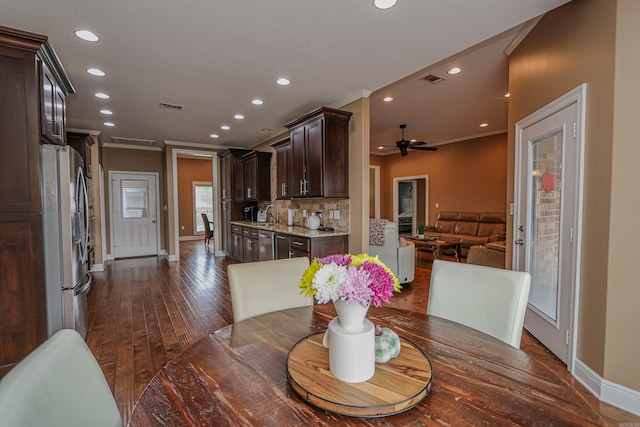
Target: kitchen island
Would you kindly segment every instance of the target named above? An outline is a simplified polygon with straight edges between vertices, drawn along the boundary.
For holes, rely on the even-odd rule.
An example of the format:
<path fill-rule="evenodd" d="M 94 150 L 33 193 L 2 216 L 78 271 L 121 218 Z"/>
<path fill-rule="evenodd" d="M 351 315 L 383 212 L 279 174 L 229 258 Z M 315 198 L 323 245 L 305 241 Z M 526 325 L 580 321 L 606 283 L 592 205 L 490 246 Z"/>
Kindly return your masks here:
<path fill-rule="evenodd" d="M 232 256 L 236 261 L 247 262 L 298 257 L 305 256 L 311 259 L 338 253 L 348 253 L 348 232 L 339 230 L 329 231 L 313 230 L 300 226 L 288 226 L 284 224 L 279 224 L 244 221 L 231 221 L 232 233 Z"/>

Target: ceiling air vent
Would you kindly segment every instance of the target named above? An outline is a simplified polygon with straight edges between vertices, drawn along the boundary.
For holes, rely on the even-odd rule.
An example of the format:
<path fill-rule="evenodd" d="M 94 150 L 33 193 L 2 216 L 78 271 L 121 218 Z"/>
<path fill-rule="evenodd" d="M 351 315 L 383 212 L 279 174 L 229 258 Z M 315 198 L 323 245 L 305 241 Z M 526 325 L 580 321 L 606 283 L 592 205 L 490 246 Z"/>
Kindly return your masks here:
<path fill-rule="evenodd" d="M 435 84 L 439 83 L 445 80 L 445 79 L 439 76 L 433 74 L 429 74 L 421 79 L 422 80 Z"/>
<path fill-rule="evenodd" d="M 132 145 L 152 147 L 155 146 L 156 142 L 155 140 L 136 139 L 132 138 L 116 137 L 112 137 L 111 140 L 112 143 L 117 144 Z"/>
<path fill-rule="evenodd" d="M 184 107 L 184 106 L 173 104 L 161 102 L 159 105 L 160 108 L 171 109 L 181 111 Z"/>

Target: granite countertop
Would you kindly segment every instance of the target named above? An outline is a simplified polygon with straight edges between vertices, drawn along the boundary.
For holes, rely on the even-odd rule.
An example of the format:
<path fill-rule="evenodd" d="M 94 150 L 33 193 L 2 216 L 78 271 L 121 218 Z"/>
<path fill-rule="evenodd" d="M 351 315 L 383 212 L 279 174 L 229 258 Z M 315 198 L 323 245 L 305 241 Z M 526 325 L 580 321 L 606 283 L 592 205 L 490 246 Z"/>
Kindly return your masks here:
<path fill-rule="evenodd" d="M 309 238 L 318 238 L 349 235 L 350 234 L 346 231 L 337 230 L 331 231 L 309 230 L 308 228 L 301 226 L 288 226 L 285 224 L 277 224 L 256 222 L 244 221 L 231 221 L 231 224 L 247 227 L 255 228 L 261 230 L 266 230 Z"/>

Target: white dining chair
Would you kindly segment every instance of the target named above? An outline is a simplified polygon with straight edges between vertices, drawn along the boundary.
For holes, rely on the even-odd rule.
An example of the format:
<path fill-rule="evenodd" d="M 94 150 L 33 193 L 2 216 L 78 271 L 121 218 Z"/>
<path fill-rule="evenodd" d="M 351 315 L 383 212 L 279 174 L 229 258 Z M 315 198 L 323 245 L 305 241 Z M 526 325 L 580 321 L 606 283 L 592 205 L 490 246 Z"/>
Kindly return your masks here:
<path fill-rule="evenodd" d="M 427 310 L 427 314 L 444 318 L 471 327 L 501 340 L 517 348 L 520 347 L 524 318 L 528 300 L 531 277 L 529 273 L 439 260 L 434 260 L 432 270 Z"/>
<path fill-rule="evenodd" d="M 83 339 L 75 330 L 64 329 L 57 332 L 28 355 L 0 380 L 0 425 L 16 427 L 36 426 L 59 427 L 91 426 L 96 427 L 120 427 L 124 424 L 108 384 L 99 365 Z"/>
<path fill-rule="evenodd" d="M 304 272 L 310 264 L 309 259 L 305 257 L 234 264 L 227 266 L 228 277 L 234 322 L 238 322 L 242 320 L 262 314 L 289 308 L 313 305 L 313 298 L 300 295 L 299 282 Z"/>

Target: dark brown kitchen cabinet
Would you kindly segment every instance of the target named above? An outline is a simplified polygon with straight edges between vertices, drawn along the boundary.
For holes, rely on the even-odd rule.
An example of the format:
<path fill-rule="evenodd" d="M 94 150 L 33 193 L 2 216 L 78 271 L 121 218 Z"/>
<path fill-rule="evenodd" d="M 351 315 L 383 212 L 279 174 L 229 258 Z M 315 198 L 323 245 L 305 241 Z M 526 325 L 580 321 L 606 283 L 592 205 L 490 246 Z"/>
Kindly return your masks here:
<path fill-rule="evenodd" d="M 0 149 L 3 153 L 0 157 L 0 309 L 2 326 L 0 330 L 0 377 L 4 374 L 47 338 L 43 236 L 43 224 L 40 194 L 40 143 L 64 143 L 64 96 L 73 92 L 73 88 L 46 37 L 0 26 Z M 45 94 L 43 89 L 52 90 Z"/>
<path fill-rule="evenodd" d="M 285 125 L 290 130 L 291 156 L 288 185 L 291 198 L 309 197 L 325 197 L 344 198 L 348 197 L 348 178 L 349 174 L 348 153 L 349 130 L 348 125 L 352 113 L 334 109 L 323 107 Z"/>
<path fill-rule="evenodd" d="M 259 260 L 258 240 L 259 240 L 258 230 L 254 228 L 243 227 L 242 231 L 243 235 L 243 262 L 254 262 Z"/>
<path fill-rule="evenodd" d="M 39 69 L 40 74 L 41 121 L 41 133 L 50 143 L 64 145 L 66 140 L 65 137 L 66 113 L 65 94 L 46 64 L 42 63 Z"/>
<path fill-rule="evenodd" d="M 67 132 L 66 136 L 67 144 L 76 150 L 80 153 L 83 161 L 83 167 L 85 176 L 90 179 L 92 178 L 91 146 L 94 144 L 94 140 L 89 134 L 74 132 Z"/>
<path fill-rule="evenodd" d="M 226 255 L 237 259 L 237 254 L 234 254 L 235 246 L 235 242 L 232 235 L 231 221 L 243 219 L 243 210 L 247 203 L 244 199 L 243 194 L 244 181 L 243 170 L 243 161 L 242 156 L 249 152 L 248 150 L 236 149 L 230 149 L 220 154 L 221 204 L 221 246 Z"/>
<path fill-rule="evenodd" d="M 244 199 L 248 201 L 271 201 L 271 196 L 270 173 L 271 167 L 270 163 L 271 159 L 271 153 L 265 152 L 252 151 L 243 156 L 244 190 Z"/>
<path fill-rule="evenodd" d="M 276 259 L 284 259 L 289 258 L 290 246 L 290 235 L 282 233 L 276 233 Z"/>
<path fill-rule="evenodd" d="M 276 151 L 276 198 L 280 200 L 290 198 L 289 188 L 290 176 L 289 172 L 292 161 L 292 152 L 290 138 L 286 138 L 271 145 Z"/>
<path fill-rule="evenodd" d="M 314 238 L 310 238 L 284 233 L 276 233 L 276 255 L 278 259 L 301 257 L 307 257 L 311 260 L 317 257 L 323 257 L 334 254 L 348 252 L 348 236 L 331 236 Z"/>
<path fill-rule="evenodd" d="M 231 225 L 231 234 L 229 255 L 237 261 L 242 262 L 244 261 L 244 253 L 243 232 L 243 228 L 239 226 L 235 225 Z"/>

